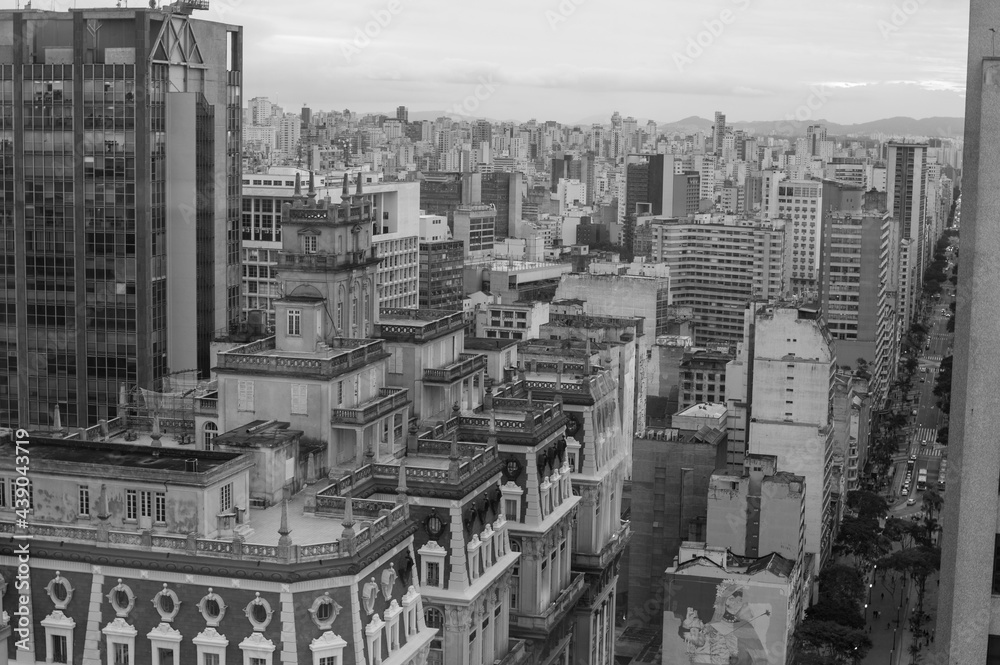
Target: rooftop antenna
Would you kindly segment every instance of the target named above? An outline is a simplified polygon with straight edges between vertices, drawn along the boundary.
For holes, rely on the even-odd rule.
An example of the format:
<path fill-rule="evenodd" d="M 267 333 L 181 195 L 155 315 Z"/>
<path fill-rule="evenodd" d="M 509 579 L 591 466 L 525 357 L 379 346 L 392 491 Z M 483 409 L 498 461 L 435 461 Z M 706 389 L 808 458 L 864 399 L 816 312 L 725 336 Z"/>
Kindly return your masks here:
<path fill-rule="evenodd" d="M 997 32 L 996 28 L 988 28 L 991 33 L 991 45 L 992 57 L 995 57 L 995 37 Z"/>

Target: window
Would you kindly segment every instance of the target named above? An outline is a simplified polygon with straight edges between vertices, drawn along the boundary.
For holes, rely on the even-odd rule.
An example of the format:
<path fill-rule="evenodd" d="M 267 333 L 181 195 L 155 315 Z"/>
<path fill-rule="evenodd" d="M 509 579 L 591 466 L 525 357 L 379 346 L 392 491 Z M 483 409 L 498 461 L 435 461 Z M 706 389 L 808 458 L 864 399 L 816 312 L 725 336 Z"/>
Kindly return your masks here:
<path fill-rule="evenodd" d="M 116 643 L 114 645 L 114 665 L 131 665 L 129 646 L 128 644 Z"/>
<path fill-rule="evenodd" d="M 426 583 L 431 586 L 440 587 L 440 564 L 436 562 L 427 564 L 427 578 Z"/>
<path fill-rule="evenodd" d="M 319 665 L 337 665 L 337 657 L 333 656 L 329 656 L 325 657 L 319 657 Z"/>
<path fill-rule="evenodd" d="M 126 520 L 137 520 L 138 516 L 138 499 L 136 490 L 126 490 Z"/>
<path fill-rule="evenodd" d="M 140 491 L 140 505 L 141 511 L 140 513 L 141 517 L 152 517 L 152 492 L 148 491 Z"/>
<path fill-rule="evenodd" d="M 308 254 L 317 253 L 317 240 L 316 236 L 310 235 L 306 235 L 302 237 L 302 248 L 304 253 Z"/>
<path fill-rule="evenodd" d="M 517 508 L 517 501 L 513 499 L 505 499 L 504 504 L 504 511 L 506 519 L 512 521 L 518 521 Z"/>
<path fill-rule="evenodd" d="M 0 508 L 7 508 L 7 482 L 5 478 L 0 478 Z"/>
<path fill-rule="evenodd" d="M 78 513 L 80 517 L 90 517 L 90 494 L 88 486 L 79 486 Z M 60 663 L 65 661 L 56 661 Z"/>
<path fill-rule="evenodd" d="M 287 312 L 287 325 L 286 334 L 289 336 L 301 336 L 301 309 L 289 309 Z"/>
<path fill-rule="evenodd" d="M 519 575 L 520 561 L 520 557 L 511 568 L 510 593 L 510 608 L 513 610 L 519 609 L 519 587 L 520 579 Z M 512 552 L 521 552 L 521 547 L 519 542 L 512 540 L 510 544 Z"/>
<path fill-rule="evenodd" d="M 238 383 L 238 411 L 254 411 L 254 385 L 253 381 L 248 381 L 240 380 Z"/>
<path fill-rule="evenodd" d="M 220 512 L 227 512 L 233 507 L 233 499 L 232 495 L 233 487 L 232 483 L 222 486 L 220 490 Z"/>
<path fill-rule="evenodd" d="M 63 635 L 57 635 L 52 637 L 52 662 L 57 663 L 68 663 L 68 650 L 67 637 Z"/>
<path fill-rule="evenodd" d="M 156 492 L 155 497 L 155 513 L 154 518 L 157 523 L 166 523 L 166 503 L 165 492 Z"/>
<path fill-rule="evenodd" d="M 211 653 L 203 654 L 203 658 L 202 665 L 220 665 L 220 658 L 218 654 Z"/>
<path fill-rule="evenodd" d="M 218 427 L 214 422 L 208 421 L 203 425 L 203 438 L 206 451 L 207 450 L 212 450 L 213 446 L 212 442 L 218 435 Z"/>
<path fill-rule="evenodd" d="M 307 384 L 291 384 L 291 413 L 298 415 L 307 415 L 307 402 L 308 388 Z"/>

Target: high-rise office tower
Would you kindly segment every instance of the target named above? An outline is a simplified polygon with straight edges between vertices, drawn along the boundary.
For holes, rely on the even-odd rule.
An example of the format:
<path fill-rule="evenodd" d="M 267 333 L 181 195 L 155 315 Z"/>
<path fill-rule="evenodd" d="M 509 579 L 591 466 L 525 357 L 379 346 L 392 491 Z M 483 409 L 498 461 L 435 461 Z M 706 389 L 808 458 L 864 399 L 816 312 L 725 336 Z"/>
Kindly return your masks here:
<path fill-rule="evenodd" d="M 483 143 L 492 144 L 492 125 L 488 120 L 478 119 L 471 128 L 472 145 L 477 147 Z"/>
<path fill-rule="evenodd" d="M 777 196 L 772 200 L 775 210 L 769 217 L 790 220 L 791 226 L 790 241 L 792 245 L 792 261 L 789 277 L 790 289 L 793 293 L 808 294 L 815 292 L 819 265 L 823 194 L 822 183 L 814 181 L 784 181 L 777 185 Z"/>
<path fill-rule="evenodd" d="M 1000 367 L 1000 344 L 996 335 L 996 312 L 1000 304 L 996 258 L 1000 249 L 1000 233 L 995 222 L 1000 215 L 1000 200 L 995 183 L 1000 179 L 1000 157 L 996 149 L 1000 119 L 1000 62 L 992 48 L 992 36 L 985 26 L 1000 25 L 1000 5 L 986 0 L 972 0 L 967 75 L 964 174 L 961 225 L 963 252 L 960 265 L 950 427 L 948 488 L 943 517 L 941 570 L 937 625 L 941 639 L 936 642 L 940 663 L 1000 663 L 1000 612 L 997 604 L 1000 593 L 1000 544 L 998 478 L 1000 474 L 1000 454 L 995 435 L 1000 428 L 1000 411 L 997 407 L 995 368 Z"/>
<path fill-rule="evenodd" d="M 818 283 L 820 306 L 832 338 L 836 356 L 845 364 L 853 365 L 856 359 L 863 358 L 869 363 L 872 375 L 870 393 L 878 404 L 885 397 L 896 362 L 897 313 L 895 306 L 895 277 L 892 273 L 898 264 L 898 223 L 884 211 L 861 211 L 860 206 L 854 210 L 828 211 L 824 213 L 821 244 L 822 249 Z"/>
<path fill-rule="evenodd" d="M 827 133 L 826 128 L 822 125 L 810 125 L 807 129 L 806 136 L 808 143 L 808 148 L 810 156 L 817 157 L 821 156 L 822 143 L 826 140 Z"/>
<path fill-rule="evenodd" d="M 482 175 L 481 196 L 482 203 L 493 205 L 496 210 L 496 236 L 498 240 L 512 236 L 516 225 L 521 221 L 522 205 L 527 192 L 524 174 L 516 172 L 496 172 Z"/>
<path fill-rule="evenodd" d="M 623 234 L 624 256 L 631 257 L 636 254 L 636 220 L 639 215 L 657 215 L 684 216 L 697 212 L 697 201 L 692 199 L 691 187 L 697 174 L 683 172 L 681 160 L 671 155 L 644 155 L 634 154 L 626 156 L 625 171 L 625 195 L 620 203 L 621 220 L 624 225 Z"/>
<path fill-rule="evenodd" d="M 908 327 L 913 321 L 917 310 L 927 251 L 935 240 L 929 237 L 929 228 L 926 222 L 927 160 L 927 144 L 894 143 L 888 144 L 887 197 L 890 214 L 899 222 L 902 242 L 900 266 L 900 309 L 903 316 L 903 326 Z"/>
<path fill-rule="evenodd" d="M 179 2 L 171 10 L 107 8 L 53 12 L 34 10 L 0 12 L 0 133 L 3 199 L 0 214 L 9 230 L 3 250 L 10 282 L 0 305 L 6 313 L 0 421 L 23 426 L 51 425 L 57 407 L 64 426 L 77 427 L 115 416 L 120 386 L 158 388 L 169 371 L 196 369 L 206 376 L 210 366 L 209 347 L 214 331 L 238 320 L 240 304 L 240 189 L 242 33 L 240 27 L 194 19 L 190 11 L 201 3 Z"/>
<path fill-rule="evenodd" d="M 396 118 L 405 124 L 408 124 L 408 108 L 405 106 L 398 106 L 396 110 Z"/>
<path fill-rule="evenodd" d="M 716 111 L 715 114 L 715 121 L 713 126 L 712 147 L 712 152 L 715 154 L 721 154 L 723 140 L 726 134 L 726 116 L 721 112 Z"/>

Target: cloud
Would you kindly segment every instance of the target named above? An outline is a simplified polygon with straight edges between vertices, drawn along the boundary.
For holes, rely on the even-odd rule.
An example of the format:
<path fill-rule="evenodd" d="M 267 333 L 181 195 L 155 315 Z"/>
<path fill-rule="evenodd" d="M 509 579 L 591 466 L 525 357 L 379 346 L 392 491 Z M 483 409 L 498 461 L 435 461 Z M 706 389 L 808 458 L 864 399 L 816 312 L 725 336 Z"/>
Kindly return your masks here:
<path fill-rule="evenodd" d="M 437 110 L 465 97 L 486 76 L 500 85 L 488 104 L 494 117 L 545 117 L 565 120 L 620 110 L 625 115 L 652 117 L 708 115 L 718 108 L 736 116 L 775 119 L 801 103 L 814 81 L 838 91 L 827 107 L 850 120 L 913 114 L 914 105 L 936 115 L 962 115 L 968 23 L 967 3 L 927 2 L 888 38 L 879 33 L 878 22 L 891 19 L 892 5 L 868 0 L 798 0 L 794 5 L 740 0 L 659 0 L 507 0 L 503 3 L 456 3 L 443 0 L 356 0 L 350 3 L 304 0 L 263 8 L 260 0 L 231 3 L 224 15 L 214 8 L 203 16 L 244 25 L 246 98 L 263 95 L 287 105 L 308 95 L 314 108 L 362 108 L 385 111 L 401 104 Z M 679 73 L 672 56 L 727 10 L 735 16 L 691 67 Z M 399 10 L 356 56 L 346 60 L 342 52 L 365 26 L 388 8 L 391 1 L 399 1 Z M 576 6 L 553 31 L 545 12 L 560 11 L 560 3 Z M 863 98 L 864 108 L 850 107 Z"/>

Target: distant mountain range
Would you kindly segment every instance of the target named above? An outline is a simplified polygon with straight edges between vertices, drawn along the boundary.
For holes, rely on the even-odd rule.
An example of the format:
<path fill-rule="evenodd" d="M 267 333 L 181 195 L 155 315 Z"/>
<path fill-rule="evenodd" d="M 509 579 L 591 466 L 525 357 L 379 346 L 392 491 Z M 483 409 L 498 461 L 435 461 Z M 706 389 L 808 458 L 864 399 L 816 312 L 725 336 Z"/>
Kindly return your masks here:
<path fill-rule="evenodd" d="M 964 119 L 959 117 L 935 117 L 920 119 L 900 116 L 856 124 L 841 124 L 821 119 L 802 122 L 794 121 L 731 121 L 727 124 L 739 129 L 749 130 L 758 135 L 801 136 L 810 124 L 819 124 L 825 126 L 829 136 L 863 135 L 868 136 L 878 134 L 889 136 L 918 136 L 948 138 L 962 138 L 964 133 Z M 658 132 L 692 133 L 698 131 L 710 131 L 714 120 L 691 116 L 674 122 L 657 122 Z M 438 111 L 412 112 L 408 115 L 411 121 L 433 120 L 443 116 L 449 116 L 456 120 L 470 120 L 477 119 L 442 110 Z M 595 115 L 570 124 L 586 127 L 594 123 L 610 124 L 610 115 L 599 116 Z M 492 123 L 505 122 L 523 122 L 516 120 L 499 120 L 485 117 Z M 645 126 L 647 119 L 637 119 L 640 127 Z"/>
<path fill-rule="evenodd" d="M 818 124 L 825 126 L 829 136 L 866 135 L 881 134 L 891 136 L 919 136 L 949 138 L 961 138 L 964 133 L 964 119 L 956 117 L 935 117 L 920 119 L 900 116 L 856 124 L 841 124 L 822 119 L 803 122 L 793 121 L 778 121 L 728 122 L 733 128 L 749 130 L 758 135 L 801 135 L 809 125 Z M 713 120 L 692 116 L 672 123 L 657 123 L 658 131 L 686 132 L 687 131 L 709 131 L 713 124 Z"/>

